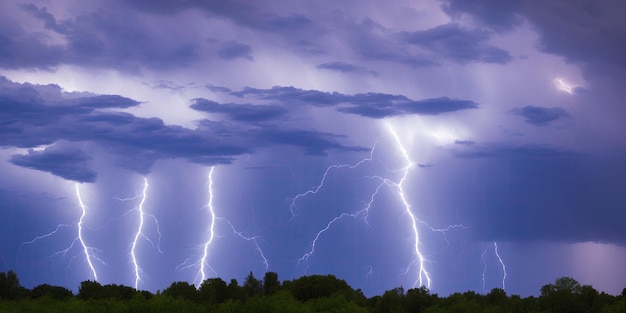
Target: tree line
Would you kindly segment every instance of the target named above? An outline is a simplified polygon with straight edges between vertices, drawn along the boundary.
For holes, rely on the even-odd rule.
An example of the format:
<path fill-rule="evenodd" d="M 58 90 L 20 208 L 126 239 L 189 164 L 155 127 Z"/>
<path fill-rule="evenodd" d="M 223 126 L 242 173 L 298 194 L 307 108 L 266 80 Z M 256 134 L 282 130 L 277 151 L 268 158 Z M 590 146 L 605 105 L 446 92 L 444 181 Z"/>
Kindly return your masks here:
<path fill-rule="evenodd" d="M 95 281 L 84 281 L 80 284 L 77 295 L 67 288 L 45 284 L 29 289 L 22 287 L 15 271 L 0 272 L 0 312 L 57 312 L 61 313 L 86 312 L 174 312 L 178 313 L 213 312 L 264 312 L 305 312 L 406 313 L 484 313 L 505 313 L 626 313 L 626 288 L 617 296 L 599 292 L 591 286 L 579 284 L 574 278 L 560 277 L 553 283 L 542 286 L 538 297 L 532 296 L 524 298 L 517 295 L 507 295 L 503 289 L 495 288 L 485 295 L 470 291 L 452 294 L 446 297 L 441 297 L 424 287 L 405 290 L 401 287 L 386 291 L 381 295 L 366 297 L 360 289 L 353 289 L 347 282 L 332 275 L 311 275 L 281 282 L 276 272 L 267 272 L 262 279 L 256 279 L 251 271 L 241 285 L 233 278 L 228 283 L 220 278 L 208 278 L 198 287 L 183 281 L 175 282 L 161 292 L 153 293 L 122 285 L 110 284 L 103 285 Z"/>

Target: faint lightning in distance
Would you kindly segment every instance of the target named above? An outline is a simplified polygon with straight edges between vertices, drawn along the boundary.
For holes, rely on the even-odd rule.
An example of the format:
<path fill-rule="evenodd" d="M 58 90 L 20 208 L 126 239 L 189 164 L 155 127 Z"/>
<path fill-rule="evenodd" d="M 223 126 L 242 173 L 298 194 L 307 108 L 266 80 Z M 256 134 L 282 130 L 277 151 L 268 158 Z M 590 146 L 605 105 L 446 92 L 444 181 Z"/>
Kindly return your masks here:
<path fill-rule="evenodd" d="M 297 267 L 303 262 L 307 262 L 305 273 L 308 268 L 308 259 L 314 254 L 316 247 L 318 241 L 324 233 L 328 231 L 336 222 L 348 217 L 356 218 L 362 216 L 365 223 L 367 224 L 367 219 L 369 211 L 379 190 L 385 183 L 384 181 L 376 187 L 375 191 L 371 196 L 369 202 L 366 203 L 365 207 L 352 213 L 343 213 L 330 220 L 324 228 L 318 231 L 309 246 L 309 250 L 301 257 L 297 261 Z M 315 186 L 311 189 L 303 193 L 298 194 L 293 198 L 290 206 L 290 210 L 292 214 L 292 219 L 296 216 L 294 213 L 295 204 L 296 200 L 318 192 L 323 187 L 328 175 L 331 170 L 344 168 L 355 169 L 364 163 L 373 161 L 373 154 L 377 143 L 375 143 L 370 151 L 369 157 L 363 159 L 353 164 L 337 164 L 327 167 L 319 184 Z"/>
<path fill-rule="evenodd" d="M 506 266 L 503 260 L 498 251 L 498 247 L 497 242 L 493 242 L 493 243 L 486 247 L 481 256 L 481 260 L 483 264 L 482 281 L 482 287 L 484 292 L 485 290 L 485 284 L 486 278 L 487 264 L 485 256 L 490 247 L 493 247 L 494 253 L 502 269 L 503 276 L 502 279 L 501 283 L 502 285 L 502 289 L 505 290 L 505 283 L 507 276 Z"/>
<path fill-rule="evenodd" d="M 363 159 L 358 162 L 354 164 L 338 164 L 329 166 L 325 171 L 318 185 L 317 185 L 303 193 L 296 195 L 292 200 L 289 208 L 292 216 L 290 220 L 294 219 L 296 216 L 295 212 L 296 206 L 296 201 L 301 198 L 305 197 L 309 195 L 318 193 L 321 188 L 323 187 L 328 175 L 331 170 L 336 169 L 346 168 L 353 169 L 357 167 L 366 162 L 369 162 L 373 160 L 373 153 L 376 146 L 376 142 L 370 151 L 370 157 Z"/>
<path fill-rule="evenodd" d="M 263 239 L 259 236 L 255 236 L 249 237 L 243 234 L 242 232 L 238 231 L 230 221 L 224 218 L 220 217 L 218 217 L 219 220 L 224 222 L 228 224 L 232 230 L 234 234 L 244 240 L 253 242 L 255 246 L 255 249 L 259 254 L 263 261 L 262 261 L 264 265 L 266 270 L 269 268 L 269 262 L 260 246 L 258 242 L 258 240 L 262 240 Z"/>

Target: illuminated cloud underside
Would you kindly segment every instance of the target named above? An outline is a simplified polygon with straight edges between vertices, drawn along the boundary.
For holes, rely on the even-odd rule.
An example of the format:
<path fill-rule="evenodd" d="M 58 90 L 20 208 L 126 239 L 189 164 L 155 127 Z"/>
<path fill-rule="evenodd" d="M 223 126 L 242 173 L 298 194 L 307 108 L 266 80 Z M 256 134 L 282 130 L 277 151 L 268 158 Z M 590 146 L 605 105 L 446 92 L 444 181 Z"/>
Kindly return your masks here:
<path fill-rule="evenodd" d="M 28 288 L 45 282 L 74 288 L 85 280 L 132 285 L 137 289 L 162 290 L 174 281 L 188 280 L 197 287 L 207 278 L 242 279 L 252 270 L 257 277 L 274 270 L 284 280 L 304 274 L 335 274 L 370 296 L 398 286 L 427 287 L 440 294 L 497 288 L 521 295 L 537 294 L 541 286 L 564 274 L 606 292 L 619 293 L 626 278 L 626 236 L 621 221 L 626 220 L 622 187 L 626 184 L 624 108 L 625 48 L 624 3 L 606 0 L 583 4 L 560 0 L 544 3 L 523 0 L 495 5 L 487 1 L 441 0 L 420 1 L 299 3 L 227 1 L 218 5 L 199 1 L 171 2 L 128 1 L 54 2 L 37 0 L 2 4 L 0 28 L 0 136 L 0 196 L 0 271 L 14 269 Z M 142 192 L 128 198 L 115 197 L 140 187 Z M 598 266 L 585 266 L 576 255 L 583 255 Z"/>

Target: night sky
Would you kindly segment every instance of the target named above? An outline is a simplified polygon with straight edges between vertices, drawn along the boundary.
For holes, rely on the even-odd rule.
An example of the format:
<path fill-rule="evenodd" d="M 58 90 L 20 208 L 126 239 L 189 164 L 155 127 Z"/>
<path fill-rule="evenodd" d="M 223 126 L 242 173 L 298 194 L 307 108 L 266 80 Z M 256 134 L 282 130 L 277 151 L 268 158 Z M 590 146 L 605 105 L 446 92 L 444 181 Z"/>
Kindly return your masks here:
<path fill-rule="evenodd" d="M 0 271 L 14 270 L 28 289 L 43 283 L 63 286 L 76 291 L 81 281 L 122 284 L 156 292 L 179 280 L 199 284 L 206 277 L 237 278 L 240 283 L 251 270 L 259 279 L 267 271 L 277 272 L 282 280 L 315 274 L 333 274 L 370 296 L 401 285 L 406 289 L 423 285 L 441 295 L 472 290 L 483 293 L 501 287 L 509 294 L 536 295 L 541 287 L 564 275 L 616 295 L 626 286 L 626 105 L 626 4 L 620 0 L 497 0 L 289 1 L 113 0 L 23 1 L 11 0 L 0 3 Z"/>

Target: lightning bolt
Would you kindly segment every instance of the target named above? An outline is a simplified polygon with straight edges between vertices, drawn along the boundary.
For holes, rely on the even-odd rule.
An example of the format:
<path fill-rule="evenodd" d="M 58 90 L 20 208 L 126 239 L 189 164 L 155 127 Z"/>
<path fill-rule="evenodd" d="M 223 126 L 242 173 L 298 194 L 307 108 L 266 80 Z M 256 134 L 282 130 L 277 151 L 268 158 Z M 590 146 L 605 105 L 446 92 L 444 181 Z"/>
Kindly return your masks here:
<path fill-rule="evenodd" d="M 83 237 L 83 233 L 82 232 L 84 219 L 87 211 L 86 207 L 83 202 L 81 197 L 79 188 L 79 184 L 76 184 L 75 187 L 77 198 L 80 206 L 82 210 L 82 213 L 79 220 L 77 224 L 78 228 L 78 233 L 77 238 L 81 245 L 87 262 L 95 281 L 98 281 L 97 273 L 93 264 L 92 259 L 92 254 L 93 248 L 87 246 Z M 76 239 L 69 248 L 64 252 L 67 252 L 73 245 Z"/>
<path fill-rule="evenodd" d="M 208 238 L 202 245 L 202 256 L 198 261 L 192 264 L 186 264 L 190 261 L 187 259 L 176 268 L 180 270 L 198 266 L 199 269 L 194 280 L 194 283 L 198 289 L 202 282 L 207 279 L 207 269 L 210 269 L 213 273 L 217 275 L 217 272 L 208 264 L 209 250 L 211 245 L 217 236 L 216 229 L 217 220 L 227 224 L 235 235 L 244 240 L 249 241 L 254 243 L 255 249 L 259 254 L 266 269 L 266 271 L 269 267 L 269 262 L 258 241 L 263 239 L 259 236 L 247 236 L 242 232 L 237 230 L 229 220 L 225 218 L 217 216 L 214 204 L 214 199 L 215 197 L 213 188 L 215 167 L 214 166 L 210 168 L 208 178 L 208 191 L 209 197 L 208 202 L 205 206 L 209 214 L 210 218 L 208 228 Z"/>
<path fill-rule="evenodd" d="M 324 233 L 328 231 L 336 222 L 348 217 L 356 218 L 362 216 L 365 223 L 367 224 L 367 219 L 369 211 L 381 187 L 386 183 L 384 179 L 376 188 L 370 199 L 362 209 L 351 213 L 343 213 L 330 220 L 324 228 L 317 232 L 313 240 L 311 241 L 309 250 L 301 257 L 297 261 L 297 267 L 303 262 L 306 262 L 305 273 L 308 269 L 308 259 L 314 254 L 316 247 L 318 241 Z M 290 210 L 292 214 L 292 220 L 295 216 L 294 213 L 295 203 L 298 199 L 312 194 L 316 194 L 323 187 L 328 175 L 331 170 L 344 168 L 355 169 L 364 163 L 373 161 L 373 155 L 376 145 L 375 143 L 371 150 L 368 158 L 365 158 L 353 164 L 338 164 L 327 167 L 319 184 L 315 186 L 311 189 L 294 197 L 290 206 Z"/>
<path fill-rule="evenodd" d="M 77 234 L 68 247 L 58 251 L 48 257 L 53 257 L 59 255 L 65 256 L 68 252 L 72 250 L 77 243 L 80 243 L 82 248 L 81 253 L 85 254 L 85 259 L 90 270 L 90 277 L 93 277 L 95 281 L 98 281 L 98 276 L 92 260 L 96 260 L 106 265 L 106 263 L 95 255 L 94 251 L 98 250 L 87 245 L 84 239 L 83 234 L 84 219 L 85 219 L 87 212 L 87 208 L 83 202 L 80 191 L 78 182 L 75 186 L 75 190 L 78 203 L 81 209 L 81 215 L 76 224 L 77 228 Z M 73 226 L 70 224 L 59 224 L 53 231 L 36 237 L 31 240 L 22 243 L 18 251 L 18 261 L 21 249 L 26 245 L 34 244 L 36 242 L 52 236 L 58 233 L 61 228 L 69 227 Z M 71 263 L 80 253 L 71 257 L 69 267 Z"/>
<path fill-rule="evenodd" d="M 555 79 L 555 80 L 557 84 L 557 89 L 558 89 L 565 92 L 569 94 L 573 94 L 575 88 L 564 81 L 560 79 Z"/>
<path fill-rule="evenodd" d="M 38 241 L 54 235 L 61 229 L 61 228 L 73 226 L 69 224 L 58 224 L 54 231 L 38 236 L 34 238 L 29 241 L 23 242 L 20 246 L 18 250 L 16 261 L 16 263 L 19 263 L 19 258 L 21 251 L 22 248 L 27 245 L 33 244 Z"/>
<path fill-rule="evenodd" d="M 496 242 L 494 242 L 494 251 L 497 258 L 502 268 L 503 273 L 502 284 L 502 289 L 505 290 L 505 281 L 507 276 L 506 267 L 503 261 L 503 260 L 499 254 L 498 249 L 498 247 Z"/>
<path fill-rule="evenodd" d="M 505 281 L 507 277 L 506 266 L 503 260 L 499 254 L 498 249 L 497 242 L 493 242 L 493 243 L 486 247 L 481 256 L 481 259 L 483 263 L 482 282 L 482 287 L 484 292 L 485 290 L 485 280 L 487 267 L 487 263 L 485 258 L 486 252 L 490 249 L 488 248 L 493 247 L 495 256 L 500 264 L 501 268 L 502 268 L 503 276 L 501 284 L 502 284 L 502 289 L 505 290 Z"/>
<path fill-rule="evenodd" d="M 228 224 L 235 235 L 246 241 L 250 241 L 254 243 L 255 247 L 255 249 L 259 254 L 263 261 L 266 271 L 269 267 L 269 262 L 260 246 L 258 242 L 258 240 L 262 240 L 263 239 L 259 236 L 248 237 L 241 232 L 236 230 L 236 229 L 230 221 L 224 218 L 220 217 L 218 217 L 219 220 Z"/>
<path fill-rule="evenodd" d="M 294 219 L 296 216 L 295 212 L 296 206 L 296 202 L 301 198 L 305 197 L 309 195 L 318 193 L 321 188 L 323 187 L 328 175 L 331 170 L 336 169 L 347 168 L 352 169 L 356 168 L 362 164 L 373 160 L 373 153 L 375 149 L 376 145 L 375 143 L 370 152 L 370 157 L 363 159 L 358 162 L 354 164 L 344 164 L 332 165 L 327 168 L 324 173 L 319 183 L 315 186 L 303 193 L 296 195 L 292 200 L 289 208 L 292 216 L 290 220 Z"/>
<path fill-rule="evenodd" d="M 215 237 L 215 228 L 216 216 L 215 211 L 213 205 L 214 196 L 213 189 L 213 179 L 214 167 L 211 167 L 209 172 L 208 179 L 208 188 L 209 198 L 206 207 L 209 212 L 210 216 L 209 229 L 209 236 L 207 240 L 203 245 L 203 254 L 200 260 L 200 266 L 199 273 L 200 281 L 195 283 L 198 289 L 200 285 L 206 278 L 206 267 L 211 267 L 207 261 L 209 248 Z M 212 267 L 211 269 L 215 274 L 215 271 Z M 196 279 L 197 281 L 198 276 L 197 274 Z"/>
<path fill-rule="evenodd" d="M 380 182 L 372 193 L 364 208 L 351 213 L 343 213 L 335 217 L 328 222 L 325 227 L 318 231 L 311 242 L 308 251 L 301 257 L 297 260 L 297 266 L 306 261 L 308 269 L 308 261 L 315 252 L 316 247 L 322 235 L 330 229 L 335 224 L 345 218 L 355 218 L 362 217 L 366 225 L 369 211 L 373 204 L 379 192 L 383 186 L 393 187 L 397 190 L 399 199 L 405 212 L 409 216 L 411 223 L 410 228 L 414 239 L 412 249 L 415 257 L 401 274 L 406 275 L 414 265 L 417 265 L 418 271 L 416 279 L 413 286 L 425 286 L 429 289 L 432 282 L 431 275 L 427 270 L 425 264 L 427 260 L 420 248 L 421 244 L 420 238 L 419 225 L 423 225 L 431 231 L 441 233 L 445 241 L 449 244 L 446 235 L 448 231 L 457 228 L 467 228 L 462 225 L 451 225 L 445 228 L 435 228 L 431 226 L 426 222 L 418 218 L 413 211 L 406 195 L 404 186 L 410 171 L 415 165 L 401 141 L 398 135 L 391 125 L 386 123 L 389 132 L 393 138 L 396 146 L 405 162 L 404 167 L 394 170 L 387 170 L 396 173 L 401 173 L 401 177 L 396 181 L 379 176 L 368 176 L 368 178 L 378 179 Z M 296 200 L 317 193 L 323 187 L 329 173 L 332 169 L 347 168 L 354 169 L 362 164 L 373 160 L 374 147 L 371 149 L 369 157 L 351 165 L 346 164 L 329 166 L 325 171 L 319 184 L 306 192 L 296 195 L 293 199 L 290 208 L 292 215 L 292 219 L 295 216 L 294 211 Z"/>
<path fill-rule="evenodd" d="M 406 162 L 406 165 L 403 169 L 403 174 L 399 182 L 394 184 L 397 188 L 399 193 L 400 199 L 407 214 L 411 220 L 411 228 L 414 238 L 414 254 L 416 258 L 409 263 L 404 273 L 407 274 L 413 264 L 418 264 L 418 276 L 414 285 L 424 286 L 424 277 L 426 280 L 426 285 L 429 289 L 432 281 L 429 273 L 425 267 L 425 262 L 426 260 L 420 249 L 420 236 L 417 225 L 420 221 L 411 210 L 411 206 L 408 202 L 404 190 L 404 183 L 408 175 L 409 171 L 414 165 L 410 158 L 406 149 L 402 144 L 399 137 L 391 125 L 387 124 L 387 126 L 397 145 L 399 150 Z"/>
<path fill-rule="evenodd" d="M 133 272 L 135 277 L 134 282 L 134 288 L 137 289 L 140 281 L 141 281 L 141 273 L 142 271 L 136 253 L 138 243 L 140 238 L 144 238 L 146 240 L 162 254 L 160 247 L 161 234 L 158 221 L 154 215 L 149 214 L 144 211 L 144 205 L 147 198 L 147 191 L 149 186 L 148 179 L 144 176 L 144 183 L 142 191 L 139 195 L 131 198 L 117 199 L 123 201 L 127 201 L 141 198 L 139 204 L 132 210 L 137 210 L 139 222 L 131 247 L 131 260 L 133 264 Z M 146 216 L 152 218 L 155 224 L 156 230 L 159 236 L 159 243 L 155 245 L 155 243 L 147 236 L 143 232 L 144 225 Z"/>

